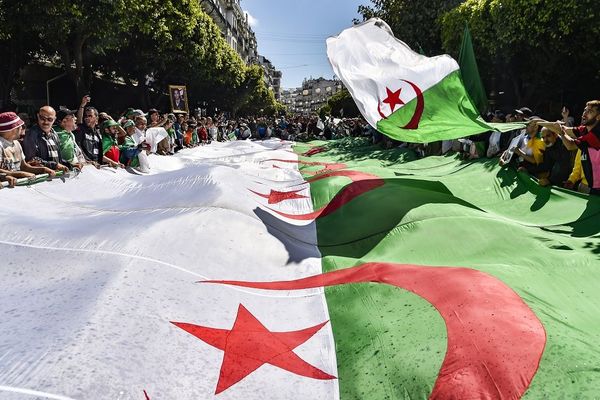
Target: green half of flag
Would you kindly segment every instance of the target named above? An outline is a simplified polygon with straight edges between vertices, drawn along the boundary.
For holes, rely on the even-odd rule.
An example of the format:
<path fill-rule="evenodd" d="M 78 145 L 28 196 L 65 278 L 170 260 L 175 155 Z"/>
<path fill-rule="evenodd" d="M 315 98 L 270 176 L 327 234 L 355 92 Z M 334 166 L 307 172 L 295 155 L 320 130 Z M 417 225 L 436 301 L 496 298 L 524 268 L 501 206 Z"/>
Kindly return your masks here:
<path fill-rule="evenodd" d="M 479 114 L 466 92 L 458 70 L 449 74 L 437 84 L 429 88 L 386 118 L 379 120 L 376 128 L 380 131 L 393 138 L 402 141 L 419 143 L 458 138 L 493 130 L 493 128 L 480 119 Z"/>
<path fill-rule="evenodd" d="M 464 162 L 453 156 L 433 157 L 417 160 L 409 150 L 401 149 L 384 151 L 374 146 L 355 141 L 320 142 L 329 149 L 306 160 L 346 164 L 344 168 L 381 181 L 380 185 L 355 197 L 347 190 L 353 183 L 351 178 L 341 176 L 316 180 L 310 184 L 315 210 L 325 206 L 346 190 L 345 199 L 340 207 L 316 220 L 318 240 L 324 271 L 340 271 L 369 263 L 403 263 L 441 268 L 457 267 L 482 273 L 510 288 L 544 325 L 545 341 L 531 381 L 526 383 L 524 394 L 511 397 L 530 399 L 566 398 L 591 399 L 598 395 L 600 355 L 597 344 L 600 340 L 600 304 L 597 300 L 597 289 L 600 285 L 600 224 L 600 200 L 560 189 L 541 187 L 527 175 L 498 167 L 497 159 Z M 448 350 L 448 328 L 438 309 L 430 302 L 408 290 L 378 283 L 355 283 L 325 288 L 336 347 L 341 399 L 425 399 L 431 395 Z M 314 176 L 315 166 L 301 169 L 308 176 Z M 456 286 L 450 279 L 440 283 L 450 289 Z M 480 300 L 483 306 L 493 300 L 483 296 Z M 296 150 L 304 153 L 309 146 L 301 145 Z M 456 383 L 469 377 L 457 374 Z M 456 316 L 464 317 L 462 309 L 456 308 Z M 464 393 L 478 399 L 481 393 Z M 483 373 L 493 365 L 481 365 Z M 495 315 L 480 315 L 492 321 Z M 495 332 L 483 332 L 484 339 Z"/>

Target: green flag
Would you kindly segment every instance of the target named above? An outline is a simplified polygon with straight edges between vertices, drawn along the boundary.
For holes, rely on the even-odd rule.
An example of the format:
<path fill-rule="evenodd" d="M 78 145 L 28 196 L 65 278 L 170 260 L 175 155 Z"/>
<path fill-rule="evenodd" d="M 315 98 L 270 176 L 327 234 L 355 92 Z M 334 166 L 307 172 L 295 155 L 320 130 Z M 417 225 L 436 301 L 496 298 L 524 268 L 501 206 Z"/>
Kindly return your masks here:
<path fill-rule="evenodd" d="M 488 109 L 488 103 L 486 93 L 479 73 L 475 55 L 473 48 L 472 38 L 467 24 L 465 26 L 463 37 L 458 60 L 463 81 L 468 93 L 480 112 L 483 113 Z"/>

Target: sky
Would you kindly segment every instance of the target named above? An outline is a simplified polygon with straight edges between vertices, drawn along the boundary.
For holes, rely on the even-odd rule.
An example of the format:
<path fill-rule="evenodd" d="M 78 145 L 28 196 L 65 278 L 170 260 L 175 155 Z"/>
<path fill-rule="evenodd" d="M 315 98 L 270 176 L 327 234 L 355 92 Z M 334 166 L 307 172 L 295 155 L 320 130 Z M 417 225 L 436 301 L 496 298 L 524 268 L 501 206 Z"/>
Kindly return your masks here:
<path fill-rule="evenodd" d="M 327 59 L 325 41 L 327 37 L 336 35 L 346 28 L 351 27 L 353 18 L 361 19 L 357 11 L 359 5 L 363 4 L 368 5 L 372 3 L 368 0 L 240 0 L 241 7 L 247 13 L 251 27 L 256 34 L 259 54 L 264 56 L 271 61 L 276 69 L 282 71 L 282 88 L 292 88 L 301 87 L 303 79 L 312 77 L 331 79 L 334 73 Z"/>

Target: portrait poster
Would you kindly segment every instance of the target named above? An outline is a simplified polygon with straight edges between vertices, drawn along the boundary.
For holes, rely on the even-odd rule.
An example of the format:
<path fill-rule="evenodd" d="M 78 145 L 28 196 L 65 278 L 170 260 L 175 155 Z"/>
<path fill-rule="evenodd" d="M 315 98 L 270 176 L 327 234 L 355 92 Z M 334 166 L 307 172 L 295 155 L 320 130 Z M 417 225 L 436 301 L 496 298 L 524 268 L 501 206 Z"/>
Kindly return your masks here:
<path fill-rule="evenodd" d="M 173 113 L 189 113 L 188 101 L 187 94 L 186 86 L 176 85 L 169 85 L 169 92 L 171 104 L 171 108 Z"/>

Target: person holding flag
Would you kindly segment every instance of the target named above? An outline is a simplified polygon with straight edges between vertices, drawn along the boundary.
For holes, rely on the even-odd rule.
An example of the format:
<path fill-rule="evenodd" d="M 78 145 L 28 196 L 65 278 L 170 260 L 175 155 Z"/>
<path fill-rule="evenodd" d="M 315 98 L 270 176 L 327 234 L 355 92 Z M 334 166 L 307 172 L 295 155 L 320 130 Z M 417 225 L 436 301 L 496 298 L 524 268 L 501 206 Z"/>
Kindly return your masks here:
<path fill-rule="evenodd" d="M 563 122 L 540 122 L 539 124 L 547 127 L 554 132 L 559 135 L 563 143 L 568 150 L 575 150 L 579 148 L 581 151 L 581 159 L 582 169 L 590 189 L 590 194 L 600 195 L 600 100 L 593 100 L 587 102 L 582 115 L 582 125 L 578 127 L 567 127 Z"/>

